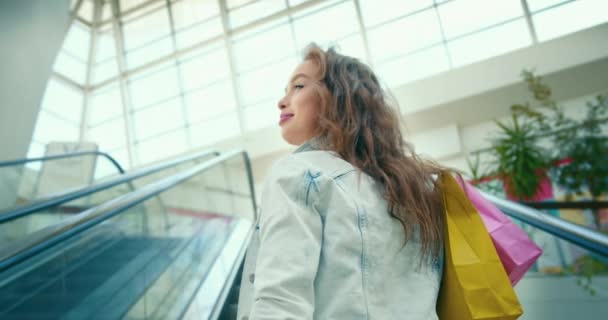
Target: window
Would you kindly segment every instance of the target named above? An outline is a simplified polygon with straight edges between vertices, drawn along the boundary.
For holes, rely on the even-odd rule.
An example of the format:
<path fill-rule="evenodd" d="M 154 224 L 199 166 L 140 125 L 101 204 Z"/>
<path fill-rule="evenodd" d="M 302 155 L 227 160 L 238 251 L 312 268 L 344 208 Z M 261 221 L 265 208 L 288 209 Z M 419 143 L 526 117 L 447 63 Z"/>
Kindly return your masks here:
<path fill-rule="evenodd" d="M 58 80 L 51 78 L 48 82 L 42 102 L 41 108 L 51 112 L 70 122 L 74 125 L 78 127 L 81 121 L 83 98 L 82 92 L 69 86 Z"/>
<path fill-rule="evenodd" d="M 241 36 L 234 41 L 233 47 L 235 58 L 235 66 L 237 73 L 240 73 L 262 65 L 268 64 L 289 56 L 293 56 L 296 52 L 293 43 L 290 26 L 286 22 L 278 25 L 268 26 L 247 32 L 247 35 Z"/>
<path fill-rule="evenodd" d="M 192 124 L 204 121 L 225 113 L 233 111 L 236 109 L 236 102 L 234 98 L 234 92 L 230 81 L 225 81 L 188 93 L 185 97 L 186 107 L 187 105 L 188 122 Z"/>
<path fill-rule="evenodd" d="M 482 32 L 473 34 L 464 38 L 458 39 L 448 44 L 454 68 L 460 66 L 524 47 L 532 43 L 528 30 L 526 22 L 523 18 L 513 22 L 486 30 Z"/>
<path fill-rule="evenodd" d="M 409 82 L 427 77 L 449 69 L 449 65 L 444 45 L 439 45 L 428 49 L 381 64 L 376 67 L 380 80 L 386 83 L 391 87 L 395 87 Z"/>
<path fill-rule="evenodd" d="M 234 2 L 228 3 L 230 27 L 234 29 L 277 12 L 286 8 L 285 0 L 260 0 L 256 1 L 250 1 L 245 4 L 241 1 L 238 8 L 231 9 L 231 4 L 236 6 L 238 2 Z"/>
<path fill-rule="evenodd" d="M 539 41 L 545 41 L 594 26 L 608 21 L 608 2 L 601 0 L 580 0 L 570 2 L 560 6 L 539 13 L 533 16 L 533 20 Z"/>
<path fill-rule="evenodd" d="M 359 0 L 364 22 L 366 26 L 373 26 L 391 19 L 397 18 L 427 8 L 433 8 L 433 0 L 409 0 L 405 1 L 401 0 Z"/>
<path fill-rule="evenodd" d="M 395 57 L 417 50 L 441 43 L 442 39 L 441 32 L 435 11 L 432 9 L 395 21 L 372 30 L 368 32 L 368 37 L 372 53 L 375 63 L 381 63 L 386 60 Z"/>
<path fill-rule="evenodd" d="M 440 5 L 438 9 L 441 19 L 446 37 L 449 39 L 465 34 L 518 17 L 523 17 L 523 9 L 520 1 L 506 0 L 496 0 L 492 1 L 478 0 L 456 0 Z"/>
<path fill-rule="evenodd" d="M 249 107 L 242 111 L 244 112 L 245 131 L 251 131 L 262 128 L 274 125 L 278 125 L 279 117 L 280 112 L 277 106 L 278 100 L 270 99 Z"/>
<path fill-rule="evenodd" d="M 90 96 L 88 104 L 88 112 L 89 126 L 93 126 L 111 119 L 119 117 L 123 115 L 123 111 L 121 95 L 118 85 L 113 85 L 109 87 L 100 89 L 96 91 Z"/>
<path fill-rule="evenodd" d="M 186 135 L 184 130 L 179 130 L 161 136 L 152 138 L 138 143 L 135 146 L 136 153 L 140 164 L 152 162 L 179 154 L 185 152 L 187 149 Z"/>
<path fill-rule="evenodd" d="M 230 71 L 228 57 L 227 53 L 223 46 L 218 49 L 214 48 L 210 51 L 198 51 L 195 55 L 191 55 L 187 57 L 180 58 L 179 67 L 185 92 L 196 89 L 229 77 L 230 75 Z"/>
<path fill-rule="evenodd" d="M 241 90 L 241 103 L 245 106 L 255 104 L 263 100 L 272 99 L 278 100 L 283 95 L 285 87 L 293 70 L 299 64 L 295 58 L 289 58 L 276 64 L 266 66 L 262 68 L 249 72 L 238 77 L 238 84 Z"/>
<path fill-rule="evenodd" d="M 167 63 L 132 80 L 129 85 L 131 96 L 132 105 L 136 109 L 158 102 L 162 100 L 176 96 L 179 94 L 179 90 L 177 74 L 175 65 L 172 63 Z"/>
<path fill-rule="evenodd" d="M 182 0 L 172 4 L 171 7 L 174 23 L 175 30 L 180 30 L 199 23 L 210 18 L 219 16 L 220 12 L 219 11 L 218 1 L 200 0 Z"/>
<path fill-rule="evenodd" d="M 104 122 L 96 126 L 89 128 L 85 136 L 87 140 L 96 142 L 99 146 L 99 150 L 111 150 L 127 144 L 125 128 L 125 121 L 123 117 L 113 120 Z"/>
<path fill-rule="evenodd" d="M 194 126 L 190 126 L 190 135 L 193 146 L 205 146 L 227 139 L 239 136 L 241 134 L 238 117 L 237 113 L 233 112 L 212 119 Z"/>
<path fill-rule="evenodd" d="M 346 1 L 339 4 L 331 6 L 327 8 L 313 12 L 308 15 L 300 17 L 296 17 L 294 23 L 295 35 L 297 42 L 297 49 L 300 51 L 312 42 L 322 45 L 338 40 L 359 31 L 359 26 L 355 9 L 351 1 Z"/>
<path fill-rule="evenodd" d="M 138 111 L 133 114 L 134 127 L 136 140 L 140 141 L 158 134 L 172 130 L 185 125 L 182 109 L 181 98 L 179 97 L 154 106 L 148 107 Z"/>
<path fill-rule="evenodd" d="M 168 36 L 170 32 L 169 19 L 166 7 L 161 7 L 160 9 L 156 9 L 152 12 L 140 17 L 138 17 L 124 23 L 123 27 L 125 46 L 125 50 L 129 51 Z"/>

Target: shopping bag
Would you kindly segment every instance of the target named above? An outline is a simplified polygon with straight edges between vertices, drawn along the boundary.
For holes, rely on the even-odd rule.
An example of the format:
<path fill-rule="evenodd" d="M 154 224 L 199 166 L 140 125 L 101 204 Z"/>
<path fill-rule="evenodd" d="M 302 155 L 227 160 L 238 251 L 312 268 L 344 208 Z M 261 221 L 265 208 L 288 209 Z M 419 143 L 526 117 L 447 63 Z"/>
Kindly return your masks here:
<path fill-rule="evenodd" d="M 510 279 L 512 286 L 515 286 L 524 275 L 532 266 L 542 253 L 542 251 L 528 236 L 523 230 L 516 225 L 492 203 L 483 197 L 477 189 L 459 177 L 457 181 L 463 189 L 469 199 L 480 214 L 485 226 L 489 233 L 499 257 Z"/>
<path fill-rule="evenodd" d="M 517 319 L 523 312 L 510 281 L 478 212 L 468 199 L 456 181 L 450 174 L 444 173 L 441 177 L 441 185 L 446 216 L 446 229 L 444 244 L 445 259 L 441 286 L 437 304 L 438 317 L 443 320 L 492 319 Z"/>

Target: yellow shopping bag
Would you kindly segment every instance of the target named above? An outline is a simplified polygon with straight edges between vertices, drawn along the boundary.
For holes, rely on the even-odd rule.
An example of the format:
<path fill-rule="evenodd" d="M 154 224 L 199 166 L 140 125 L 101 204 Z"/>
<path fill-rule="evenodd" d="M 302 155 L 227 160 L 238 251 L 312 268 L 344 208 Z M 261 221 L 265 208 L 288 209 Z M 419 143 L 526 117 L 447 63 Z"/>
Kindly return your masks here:
<path fill-rule="evenodd" d="M 517 319 L 523 312 L 520 304 L 512 287 L 508 276 L 498 256 L 491 239 L 483 223 L 479 214 L 451 174 L 446 173 L 441 176 L 441 183 L 446 213 L 446 234 L 444 242 L 445 260 L 442 282 L 437 305 L 438 317 L 443 320 L 492 319 Z"/>

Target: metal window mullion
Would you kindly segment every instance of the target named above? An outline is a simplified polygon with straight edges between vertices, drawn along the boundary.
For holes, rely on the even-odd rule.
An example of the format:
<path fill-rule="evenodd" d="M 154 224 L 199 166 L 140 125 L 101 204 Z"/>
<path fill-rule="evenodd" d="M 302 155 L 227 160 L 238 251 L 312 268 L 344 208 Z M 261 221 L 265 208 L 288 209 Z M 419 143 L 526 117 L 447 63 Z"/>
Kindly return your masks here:
<path fill-rule="evenodd" d="M 151 61 L 145 64 L 126 71 L 121 76 L 131 76 L 139 73 L 169 60 L 177 58 L 216 42 L 223 41 L 227 34 L 222 34 L 197 43 L 191 46 L 170 54 Z M 311 7 L 324 1 L 325 0 L 310 0 L 306 2 L 260 19 L 227 32 L 232 37 L 236 35 L 247 31 L 261 25 L 294 13 Z M 117 77 L 112 77 L 94 86 L 94 89 L 104 86 L 111 82 L 115 81 Z"/>
<path fill-rule="evenodd" d="M 80 91 L 84 91 L 85 87 L 64 75 L 60 73 L 55 71 L 51 71 L 51 76 L 60 80 L 74 89 Z"/>
<path fill-rule="evenodd" d="M 78 13 L 82 5 L 82 3 L 86 0 L 78 0 L 76 4 L 70 14 L 67 25 L 66 32 L 67 33 L 68 32 L 70 27 L 74 21 L 75 20 L 77 19 L 78 15 Z"/>
<path fill-rule="evenodd" d="M 121 93 L 121 97 L 123 110 L 125 130 L 126 140 L 126 146 L 129 164 L 130 167 L 134 167 L 136 154 L 133 149 L 135 145 L 134 129 L 133 122 L 130 111 L 132 108 L 131 97 L 127 85 L 127 78 L 123 76 L 127 68 L 126 59 L 126 53 L 124 50 L 124 40 L 121 21 L 119 17 L 120 11 L 118 0 L 111 0 L 112 8 L 112 27 L 114 35 L 116 52 L 116 58 L 118 63 L 119 73 L 119 85 Z"/>
<path fill-rule="evenodd" d="M 298 52 L 298 46 L 295 29 L 294 24 L 294 20 L 291 13 L 289 14 L 288 15 L 288 22 L 290 29 L 291 34 L 294 47 L 294 54 L 297 58 Z M 285 0 L 286 8 L 289 9 L 290 7 L 289 0 Z"/>
<path fill-rule="evenodd" d="M 189 119 L 190 119 L 186 105 L 185 92 L 185 87 L 182 76 L 180 65 L 177 58 L 175 60 L 175 66 L 178 79 L 177 78 L 182 110 L 183 122 L 183 127 L 185 131 L 186 139 L 186 143 L 189 149 L 193 148 L 192 139 L 190 134 L 189 125 Z M 175 24 L 174 20 L 172 4 L 170 0 L 166 0 L 167 7 L 170 25 L 170 37 L 172 38 L 173 50 L 174 53 L 178 51 L 178 47 L 176 37 Z"/>
<path fill-rule="evenodd" d="M 220 8 L 220 14 L 224 35 L 224 41 L 228 56 L 230 75 L 234 95 L 237 105 L 237 113 L 240 131 L 240 135 L 241 139 L 245 133 L 245 121 L 243 111 L 244 109 L 242 99 L 241 91 L 237 81 L 237 75 L 235 67 L 235 59 L 232 46 L 232 33 L 230 28 L 230 24 L 227 7 L 225 1 L 226 0 L 217 0 Z"/>
<path fill-rule="evenodd" d="M 92 78 L 94 74 L 94 67 L 93 69 L 96 53 L 97 41 L 98 27 L 97 22 L 100 20 L 103 3 L 101 0 L 94 0 L 93 19 L 93 26 L 90 30 L 90 42 L 87 65 L 87 72 L 85 82 L 85 88 L 83 97 L 80 130 L 79 142 L 84 141 L 86 130 L 90 115 L 89 103 L 89 99 L 92 91 L 91 90 Z"/>
<path fill-rule="evenodd" d="M 354 0 L 355 10 L 356 10 L 357 18 L 361 35 L 363 39 L 364 48 L 367 61 L 368 65 L 373 68 L 373 63 L 370 49 L 367 34 L 367 30 L 364 25 L 361 8 L 360 5 L 360 1 L 358 0 Z"/>
<path fill-rule="evenodd" d="M 452 59 L 448 45 L 448 42 L 445 34 L 445 30 L 441 19 L 436 1 L 434 1 L 433 4 L 433 10 L 435 11 L 441 34 L 442 39 L 442 43 L 444 47 L 445 53 L 448 60 L 448 63 L 449 69 L 453 69 L 453 63 Z"/>
<path fill-rule="evenodd" d="M 530 32 L 530 36 L 532 40 L 533 44 L 538 44 L 538 38 L 533 21 L 532 17 L 527 0 L 521 0 L 522 8 L 523 8 L 525 17 L 529 32 Z"/>

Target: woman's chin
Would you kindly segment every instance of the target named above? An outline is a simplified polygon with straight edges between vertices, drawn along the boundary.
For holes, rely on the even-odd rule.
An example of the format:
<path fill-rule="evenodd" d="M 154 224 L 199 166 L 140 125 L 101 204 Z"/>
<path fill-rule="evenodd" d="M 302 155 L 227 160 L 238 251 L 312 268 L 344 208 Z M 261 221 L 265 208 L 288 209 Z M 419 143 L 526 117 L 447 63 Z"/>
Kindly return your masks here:
<path fill-rule="evenodd" d="M 288 144 L 297 146 L 300 145 L 306 141 L 298 136 L 299 135 L 295 135 L 291 132 L 283 127 L 281 133 L 283 140 L 288 143 Z"/>

